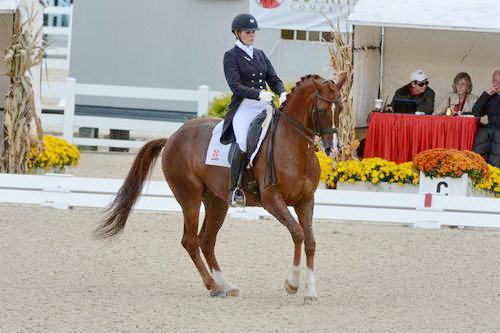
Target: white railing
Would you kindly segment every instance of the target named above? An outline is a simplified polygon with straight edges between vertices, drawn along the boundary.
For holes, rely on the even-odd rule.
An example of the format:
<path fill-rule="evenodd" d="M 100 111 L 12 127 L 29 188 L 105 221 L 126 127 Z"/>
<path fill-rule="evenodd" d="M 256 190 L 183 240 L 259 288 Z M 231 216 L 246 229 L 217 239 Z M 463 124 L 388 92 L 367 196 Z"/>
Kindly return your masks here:
<path fill-rule="evenodd" d="M 460 226 L 500 228 L 500 199 L 459 196 L 443 196 L 433 195 L 432 207 L 424 207 L 425 194 L 416 194 L 373 192 L 330 190 L 317 190 L 315 196 L 314 218 L 319 219 L 363 221 L 390 223 L 401 223 L 425 227 Z M 119 179 L 80 178 L 69 175 L 24 175 L 0 174 L 0 203 L 32 204 L 62 208 L 67 208 L 72 206 L 101 208 L 107 206 L 116 194 L 124 180 Z M 167 211 L 182 212 L 181 208 L 165 181 L 150 181 L 145 184 L 143 193 L 134 208 L 144 210 Z M 246 207 L 247 215 L 255 218 L 272 216 L 261 207 Z M 231 208 L 229 213 L 234 216 L 239 213 L 236 209 Z"/>
<path fill-rule="evenodd" d="M 65 84 L 43 84 L 42 89 L 42 97 L 64 97 L 64 103 L 55 109 L 64 110 L 64 115 L 50 114 L 42 114 L 42 124 L 56 127 L 63 128 L 63 138 L 67 141 L 79 145 L 88 145 L 105 147 L 134 148 L 141 147 L 145 142 L 141 141 L 80 138 L 73 136 L 75 127 L 89 127 L 98 128 L 102 130 L 115 129 L 134 131 L 172 133 L 182 126 L 183 122 L 156 121 L 109 117 L 89 116 L 83 116 L 75 115 L 75 104 L 76 96 L 93 96 L 132 99 L 161 100 L 197 102 L 197 116 L 201 117 L 207 114 L 210 101 L 221 92 L 209 91 L 209 87 L 204 85 L 199 86 L 198 90 L 170 89 L 137 87 L 105 85 L 77 84 L 75 78 L 68 78 Z"/>

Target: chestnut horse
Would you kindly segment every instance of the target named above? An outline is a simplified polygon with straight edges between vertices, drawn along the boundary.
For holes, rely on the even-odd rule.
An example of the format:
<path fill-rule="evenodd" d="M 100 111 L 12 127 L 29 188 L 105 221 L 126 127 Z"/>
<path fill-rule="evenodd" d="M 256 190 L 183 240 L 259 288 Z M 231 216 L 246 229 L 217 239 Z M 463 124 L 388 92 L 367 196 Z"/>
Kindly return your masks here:
<path fill-rule="evenodd" d="M 305 246 L 306 266 L 305 300 L 317 300 L 314 271 L 315 242 L 312 225 L 314 194 L 319 181 L 320 170 L 319 163 L 314 151 L 314 135 L 319 135 L 326 149 L 331 150 L 333 141 L 332 116 L 332 105 L 335 104 L 335 124 L 338 128 L 339 114 L 341 110 L 340 89 L 346 79 L 344 75 L 336 84 L 315 75 L 307 75 L 298 82 L 279 111 L 280 115 L 274 134 L 273 153 L 277 184 L 273 185 L 266 182 L 267 155 L 268 145 L 263 144 L 251 171 L 258 185 L 260 199 L 255 198 L 251 193 L 246 193 L 248 205 L 259 205 L 266 209 L 290 231 L 294 246 L 292 274 L 284 281 L 287 293 L 296 294 L 299 285 L 302 242 Z M 234 296 L 239 294 L 239 290 L 225 279 L 214 253 L 217 234 L 224 221 L 228 208 L 229 168 L 205 165 L 205 158 L 213 128 L 221 119 L 199 118 L 187 122 L 168 139 L 160 139 L 149 142 L 143 146 L 136 157 L 123 185 L 108 209 L 109 214 L 96 231 L 97 235 L 103 237 L 113 236 L 122 230 L 154 162 L 162 151 L 162 168 L 166 179 L 176 199 L 182 207 L 184 219 L 184 231 L 182 242 L 199 272 L 205 286 L 212 296 Z M 205 217 L 200 233 L 198 229 L 200 207 L 202 201 L 205 207 Z M 292 206 L 298 216 L 299 224 L 289 211 L 287 206 Z M 202 261 L 202 252 L 209 267 Z M 268 135 L 266 140 L 270 140 L 273 135 Z"/>

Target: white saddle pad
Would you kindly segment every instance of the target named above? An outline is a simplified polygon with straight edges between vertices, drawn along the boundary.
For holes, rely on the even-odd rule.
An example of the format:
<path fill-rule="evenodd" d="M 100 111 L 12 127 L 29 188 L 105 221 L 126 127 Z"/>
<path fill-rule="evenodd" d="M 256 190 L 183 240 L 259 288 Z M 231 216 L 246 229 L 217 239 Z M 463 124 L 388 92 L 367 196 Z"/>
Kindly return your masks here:
<path fill-rule="evenodd" d="M 207 152 L 205 164 L 210 165 L 225 167 L 230 167 L 230 163 L 228 157 L 231 144 L 225 145 L 221 144 L 220 140 L 222 133 L 223 125 L 223 121 L 220 121 L 215 127 L 212 132 L 212 134 Z M 259 150 L 271 123 L 272 113 L 272 109 L 270 106 L 267 110 L 266 118 L 262 124 L 262 129 L 256 149 L 250 158 L 247 168 L 249 168 L 253 165 L 253 161 L 255 158 Z"/>

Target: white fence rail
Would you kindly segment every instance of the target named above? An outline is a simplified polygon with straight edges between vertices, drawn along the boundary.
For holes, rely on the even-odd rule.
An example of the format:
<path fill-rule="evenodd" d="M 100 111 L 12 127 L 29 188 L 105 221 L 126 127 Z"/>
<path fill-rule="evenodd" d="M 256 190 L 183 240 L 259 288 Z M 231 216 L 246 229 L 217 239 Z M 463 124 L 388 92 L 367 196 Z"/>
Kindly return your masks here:
<path fill-rule="evenodd" d="M 51 6 L 44 9 L 44 15 L 48 16 L 47 18 L 48 24 L 43 27 L 43 34 L 50 36 L 64 36 L 66 41 L 66 45 L 54 47 L 50 45 L 47 47 L 46 56 L 46 61 L 48 69 L 60 69 L 69 70 L 70 57 L 71 35 L 72 28 L 73 6 Z M 68 21 L 69 25 L 66 27 L 61 25 L 63 15 L 64 16 L 68 16 Z M 52 21 L 55 16 L 56 20 L 55 26 Z"/>
<path fill-rule="evenodd" d="M 44 8 L 44 14 L 46 14 L 51 15 L 49 14 L 58 15 L 71 15 L 72 13 L 72 7 L 68 6 L 60 7 L 62 6 L 50 6 L 46 8 Z"/>
<path fill-rule="evenodd" d="M 431 223 L 433 228 L 443 225 L 500 228 L 500 210 L 499 199 L 470 197 L 446 196 L 433 196 L 432 207 L 424 207 L 424 194 L 414 194 L 329 190 L 317 190 L 315 198 L 314 219 L 330 219 L 392 223 L 402 223 L 429 227 L 424 222 Z M 22 175 L 0 174 L 0 202 L 7 203 L 31 204 L 65 208 L 70 206 L 99 208 L 107 206 L 119 189 L 124 180 L 117 179 L 81 178 L 68 175 Z M 166 182 L 152 181 L 145 184 L 143 193 L 136 205 L 135 209 L 180 212 L 181 208 L 174 197 Z M 259 207 L 248 207 L 245 212 L 253 217 L 270 216 L 268 212 Z M 230 208 L 230 214 L 238 214 L 236 210 Z"/>
<path fill-rule="evenodd" d="M 93 96 L 134 99 L 181 101 L 197 102 L 197 116 L 203 116 L 207 114 L 210 101 L 221 92 L 209 91 L 209 86 L 202 85 L 196 90 L 172 89 L 101 85 L 77 84 L 75 78 L 68 78 L 65 84 L 42 84 L 42 97 L 64 97 L 64 103 L 55 109 L 64 110 L 64 115 L 50 114 L 42 114 L 42 123 L 49 126 L 63 128 L 63 138 L 69 142 L 80 145 L 88 145 L 106 147 L 134 148 L 141 147 L 145 142 L 140 141 L 79 138 L 73 136 L 75 127 L 89 127 L 98 128 L 102 130 L 115 129 L 134 131 L 172 133 L 182 126 L 183 122 L 175 122 L 144 120 L 93 116 L 81 116 L 75 115 L 75 102 L 76 96 Z"/>

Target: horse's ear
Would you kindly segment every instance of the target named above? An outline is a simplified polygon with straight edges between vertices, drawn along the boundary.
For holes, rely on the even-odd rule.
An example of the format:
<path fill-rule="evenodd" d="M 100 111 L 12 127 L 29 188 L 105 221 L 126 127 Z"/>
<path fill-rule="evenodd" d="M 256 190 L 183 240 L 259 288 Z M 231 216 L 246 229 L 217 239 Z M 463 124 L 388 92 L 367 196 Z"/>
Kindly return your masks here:
<path fill-rule="evenodd" d="M 340 90 L 346 81 L 347 77 L 347 73 L 344 71 L 340 73 L 339 72 L 338 76 L 336 84 L 335 84 L 337 89 Z"/>

